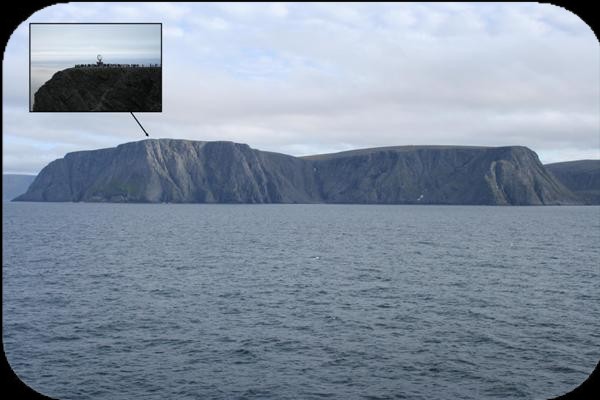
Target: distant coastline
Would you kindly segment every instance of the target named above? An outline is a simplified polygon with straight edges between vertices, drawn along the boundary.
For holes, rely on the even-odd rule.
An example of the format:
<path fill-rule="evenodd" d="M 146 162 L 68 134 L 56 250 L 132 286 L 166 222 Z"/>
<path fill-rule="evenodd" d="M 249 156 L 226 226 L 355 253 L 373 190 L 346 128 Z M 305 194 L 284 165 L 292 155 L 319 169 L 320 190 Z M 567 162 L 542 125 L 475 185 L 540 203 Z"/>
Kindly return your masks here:
<path fill-rule="evenodd" d="M 600 161 L 590 161 L 591 165 L 583 170 L 592 178 L 586 178 L 589 186 L 573 186 L 574 180 L 581 180 L 579 169 L 561 174 L 555 166 L 551 173 L 539 160 L 534 151 L 522 146 L 488 147 L 466 146 L 405 146 L 364 149 L 331 154 L 297 157 L 252 149 L 248 145 L 230 142 L 206 142 L 170 139 L 151 139 L 119 145 L 115 148 L 70 153 L 46 166 L 24 194 L 18 197 L 16 201 L 58 201 L 159 203 L 319 203 L 378 204 L 523 205 L 573 205 L 600 204 L 600 197 L 594 195 L 600 188 Z"/>

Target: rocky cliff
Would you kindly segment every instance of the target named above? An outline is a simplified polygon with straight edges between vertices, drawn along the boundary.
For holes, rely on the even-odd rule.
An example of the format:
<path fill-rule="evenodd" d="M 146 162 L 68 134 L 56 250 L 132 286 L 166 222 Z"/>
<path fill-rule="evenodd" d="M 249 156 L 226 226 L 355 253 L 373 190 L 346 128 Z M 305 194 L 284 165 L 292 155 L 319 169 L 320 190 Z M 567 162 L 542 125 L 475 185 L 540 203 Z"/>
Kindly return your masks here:
<path fill-rule="evenodd" d="M 228 142 L 204 142 L 162 139 L 158 140 L 147 140 L 120 145 L 115 148 L 71 153 L 62 158 L 52 162 L 42 170 L 28 192 L 17 200 L 48 201 L 163 202 L 242 203 L 279 203 L 310 202 L 318 197 L 312 176 L 309 163 L 291 156 L 254 150 L 247 145 Z"/>
<path fill-rule="evenodd" d="M 125 143 L 114 148 L 70 153 L 63 158 L 53 161 L 42 170 L 27 192 L 15 200 L 25 201 L 167 202 L 230 203 L 318 203 L 447 204 L 530 205 L 553 204 L 578 204 L 577 197 L 546 171 L 534 152 L 524 147 L 500 147 L 496 148 L 435 146 L 417 146 L 378 148 L 300 158 L 252 149 L 248 145 L 229 142 L 205 142 L 163 139 Z"/>
<path fill-rule="evenodd" d="M 162 111 L 162 98 L 161 67 L 144 67 L 142 68 L 70 68 L 58 72 L 48 81 L 38 89 L 34 96 L 33 111 L 47 112 L 66 111 L 152 112 Z"/>
<path fill-rule="evenodd" d="M 491 148 L 483 147 L 433 146 L 404 146 L 384 148 L 366 149 L 327 155 L 307 157 L 314 164 L 321 191 L 329 202 L 370 203 L 465 204 L 531 205 L 577 203 L 575 196 L 546 172 L 535 153 L 527 148 L 516 146 Z"/>
<path fill-rule="evenodd" d="M 544 165 L 550 171 L 561 183 L 575 193 L 588 204 L 600 204 L 600 160 L 581 160 L 577 161 L 565 162 Z"/>

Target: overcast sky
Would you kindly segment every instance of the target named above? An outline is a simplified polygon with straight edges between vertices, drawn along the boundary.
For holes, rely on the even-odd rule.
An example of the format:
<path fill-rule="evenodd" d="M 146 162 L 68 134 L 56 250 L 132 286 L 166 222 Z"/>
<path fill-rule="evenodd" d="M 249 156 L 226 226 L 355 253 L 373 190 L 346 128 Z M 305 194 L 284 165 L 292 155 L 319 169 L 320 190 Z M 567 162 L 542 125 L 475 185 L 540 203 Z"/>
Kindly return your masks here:
<path fill-rule="evenodd" d="M 83 63 L 94 63 L 98 54 L 102 55 L 105 62 L 123 62 L 144 59 L 160 61 L 161 46 L 160 25 L 156 24 L 32 24 L 31 28 L 31 65 L 56 62 Z"/>
<path fill-rule="evenodd" d="M 573 13 L 555 6 L 534 3 L 424 4 L 243 4 L 78 3 L 56 5 L 37 12 L 13 33 L 4 55 L 3 96 L 3 172 L 37 173 L 45 164 L 71 151 L 102 148 L 145 138 L 129 113 L 28 113 L 28 22 L 163 22 L 163 113 L 136 114 L 151 136 L 204 140 L 229 140 L 246 143 L 255 148 L 300 155 L 379 146 L 418 144 L 478 145 L 525 145 L 537 152 L 543 162 L 600 157 L 600 46 L 591 29 Z"/>

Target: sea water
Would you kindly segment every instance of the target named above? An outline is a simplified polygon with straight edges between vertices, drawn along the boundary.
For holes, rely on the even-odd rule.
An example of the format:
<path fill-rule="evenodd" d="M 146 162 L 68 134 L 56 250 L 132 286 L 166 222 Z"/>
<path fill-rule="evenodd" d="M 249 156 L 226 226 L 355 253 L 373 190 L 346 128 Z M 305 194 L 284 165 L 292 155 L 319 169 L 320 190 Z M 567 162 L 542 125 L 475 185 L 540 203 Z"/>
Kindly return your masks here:
<path fill-rule="evenodd" d="M 6 356 L 17 375 L 32 388 L 51 397 L 63 399 L 431 399 L 544 399 L 565 393 L 581 383 L 600 359 L 600 207 L 485 207 L 461 206 L 85 204 L 80 203 L 3 203 L 3 338 Z"/>

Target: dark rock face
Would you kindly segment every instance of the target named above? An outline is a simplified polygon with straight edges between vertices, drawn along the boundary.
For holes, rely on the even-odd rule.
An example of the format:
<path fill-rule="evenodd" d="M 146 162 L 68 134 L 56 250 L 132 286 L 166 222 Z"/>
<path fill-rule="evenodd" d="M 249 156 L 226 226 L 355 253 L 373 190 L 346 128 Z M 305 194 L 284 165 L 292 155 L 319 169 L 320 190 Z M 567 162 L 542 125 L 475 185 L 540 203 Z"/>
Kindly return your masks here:
<path fill-rule="evenodd" d="M 501 147 L 495 148 L 439 146 L 405 146 L 397 147 L 367 149 L 334 154 L 306 157 L 315 164 L 318 182 L 327 202 L 358 203 L 451 204 L 526 205 L 559 204 L 576 203 L 574 196 L 547 173 L 534 152 L 524 147 Z"/>
<path fill-rule="evenodd" d="M 26 192 L 29 186 L 33 181 L 35 179 L 35 175 L 13 174 L 3 174 L 2 179 L 2 201 L 8 201 Z"/>
<path fill-rule="evenodd" d="M 308 163 L 290 156 L 253 150 L 247 145 L 228 142 L 204 142 L 160 139 L 129 143 L 110 149 L 70 153 L 62 159 L 55 160 L 42 170 L 29 191 L 17 200 L 44 201 L 170 202 L 231 203 L 288 203 L 312 201 L 310 189 L 314 185 Z"/>
<path fill-rule="evenodd" d="M 600 160 L 580 160 L 578 161 L 564 162 L 545 165 L 545 168 L 553 174 L 561 183 L 572 191 L 582 199 L 587 204 L 600 204 Z"/>
<path fill-rule="evenodd" d="M 162 110 L 162 94 L 161 67 L 144 67 L 142 68 L 70 68 L 58 72 L 36 92 L 34 98 L 33 111 L 47 112 L 92 111 L 135 112 L 153 112 Z"/>
<path fill-rule="evenodd" d="M 543 168 L 534 152 L 524 147 L 504 147 L 496 148 L 427 146 L 368 149 L 350 152 L 299 158 L 277 153 L 254 150 L 247 145 L 228 142 L 203 142 L 180 140 L 147 140 L 120 145 L 116 148 L 70 153 L 45 167 L 25 194 L 15 200 L 26 201 L 164 202 L 219 203 L 319 203 L 446 204 L 534 205 L 543 204 L 578 204 L 578 199 Z"/>

